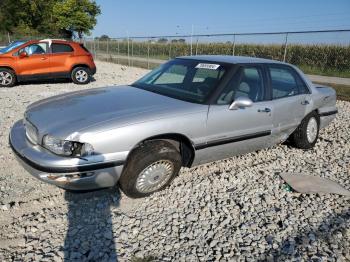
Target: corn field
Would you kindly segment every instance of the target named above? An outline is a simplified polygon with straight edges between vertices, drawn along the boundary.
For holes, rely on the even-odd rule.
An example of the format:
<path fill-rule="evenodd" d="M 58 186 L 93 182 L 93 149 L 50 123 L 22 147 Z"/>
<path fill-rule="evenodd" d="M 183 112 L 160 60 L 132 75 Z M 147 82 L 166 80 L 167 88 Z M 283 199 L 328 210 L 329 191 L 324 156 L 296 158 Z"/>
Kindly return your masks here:
<path fill-rule="evenodd" d="M 149 37 L 107 38 L 108 39 L 92 38 L 86 38 L 82 40 L 87 48 L 93 53 L 96 59 L 105 60 L 131 66 L 137 66 L 147 68 L 153 68 L 169 59 L 181 56 L 192 55 L 233 55 L 258 57 L 284 61 L 298 66 L 306 73 L 350 78 L 350 30 L 326 30 L 324 31 L 267 33 L 228 34 L 220 38 L 220 34 L 206 35 L 169 36 Z M 0 45 L 6 45 L 11 37 L 11 41 L 18 39 L 41 39 L 47 37 L 24 37 L 4 35 L 0 35 Z M 262 36 L 265 41 L 260 41 Z"/>
<path fill-rule="evenodd" d="M 293 44 L 287 46 L 285 61 L 297 65 L 307 71 L 311 71 L 329 73 L 350 75 L 350 46 L 317 44 Z M 86 41 L 85 44 L 97 57 L 112 60 L 114 55 L 120 58 L 121 63 L 125 62 L 127 56 L 132 61 L 134 57 L 165 60 L 181 56 L 190 55 L 190 45 L 186 43 L 165 43 L 143 42 L 108 40 L 109 41 L 98 41 Z M 217 43 L 195 43 L 193 46 L 193 54 L 199 55 L 203 54 L 210 55 L 233 55 L 258 57 L 278 60 L 282 61 L 284 57 L 285 45 L 269 44 L 271 45 L 247 44 Z M 129 64 L 133 62 L 127 61 Z"/>

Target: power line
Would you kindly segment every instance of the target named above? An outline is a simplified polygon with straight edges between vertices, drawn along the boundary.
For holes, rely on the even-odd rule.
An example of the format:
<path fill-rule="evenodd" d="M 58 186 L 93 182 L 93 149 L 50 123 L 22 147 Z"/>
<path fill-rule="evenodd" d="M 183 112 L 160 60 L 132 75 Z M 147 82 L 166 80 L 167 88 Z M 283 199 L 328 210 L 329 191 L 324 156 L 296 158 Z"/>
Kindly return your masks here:
<path fill-rule="evenodd" d="M 255 18 L 231 18 L 230 21 L 233 22 L 237 21 L 243 23 L 239 25 L 239 28 L 245 28 L 247 29 L 252 28 L 256 28 L 257 22 L 264 22 L 264 24 L 269 24 L 269 28 L 273 24 L 279 25 L 283 24 L 284 27 L 291 25 L 304 25 L 311 22 L 316 24 L 322 22 L 324 23 L 338 21 L 344 21 L 342 20 L 348 21 L 350 18 L 349 12 L 340 12 L 338 13 L 317 14 L 311 15 L 294 16 L 284 17 L 277 17 Z M 191 25 L 184 25 L 180 24 L 176 26 L 178 31 L 183 32 L 182 34 L 187 34 L 184 32 L 191 32 Z M 208 30 L 209 26 L 201 26 L 195 25 L 195 31 L 202 31 L 202 29 Z M 215 27 L 216 30 L 229 30 L 233 27 Z M 133 29 L 144 29 L 144 27 L 133 27 Z M 336 28 L 340 26 L 332 26 L 332 28 Z M 287 20 L 298 20 L 296 21 L 285 21 Z M 333 17 L 335 16 L 339 16 L 342 15 L 343 17 Z M 322 20 L 317 18 L 322 17 Z M 298 30 L 304 30 L 302 29 L 295 29 Z M 304 21 L 297 21 L 302 20 Z"/>
<path fill-rule="evenodd" d="M 350 29 L 332 29 L 328 30 L 317 30 L 295 31 L 290 31 L 268 32 L 262 32 L 240 33 L 224 33 L 202 34 L 198 34 L 170 35 L 146 36 L 129 36 L 129 38 L 134 39 L 147 39 L 168 38 L 177 38 L 198 37 L 206 37 L 233 36 L 247 36 L 268 35 L 273 35 L 290 34 L 294 34 L 315 33 L 329 33 L 350 32 Z M 125 37 L 116 37 L 112 39 L 125 39 Z"/>

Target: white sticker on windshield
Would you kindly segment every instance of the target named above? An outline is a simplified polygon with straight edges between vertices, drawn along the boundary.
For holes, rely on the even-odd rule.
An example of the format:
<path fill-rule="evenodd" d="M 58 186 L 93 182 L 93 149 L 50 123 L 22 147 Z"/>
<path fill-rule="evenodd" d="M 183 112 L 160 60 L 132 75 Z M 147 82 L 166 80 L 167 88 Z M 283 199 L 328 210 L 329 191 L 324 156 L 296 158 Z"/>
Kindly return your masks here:
<path fill-rule="evenodd" d="M 221 65 L 215 64 L 200 63 L 195 67 L 198 68 L 209 69 L 214 70 L 218 69 L 220 66 Z"/>

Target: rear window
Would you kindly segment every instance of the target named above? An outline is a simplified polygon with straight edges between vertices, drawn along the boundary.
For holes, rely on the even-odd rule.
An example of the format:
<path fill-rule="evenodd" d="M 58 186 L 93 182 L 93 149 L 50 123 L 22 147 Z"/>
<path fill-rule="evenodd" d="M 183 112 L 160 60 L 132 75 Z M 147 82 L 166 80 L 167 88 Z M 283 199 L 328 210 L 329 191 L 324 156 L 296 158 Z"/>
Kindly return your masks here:
<path fill-rule="evenodd" d="M 51 45 L 52 53 L 61 53 L 72 52 L 74 51 L 72 47 L 68 44 L 62 44 L 54 43 Z"/>

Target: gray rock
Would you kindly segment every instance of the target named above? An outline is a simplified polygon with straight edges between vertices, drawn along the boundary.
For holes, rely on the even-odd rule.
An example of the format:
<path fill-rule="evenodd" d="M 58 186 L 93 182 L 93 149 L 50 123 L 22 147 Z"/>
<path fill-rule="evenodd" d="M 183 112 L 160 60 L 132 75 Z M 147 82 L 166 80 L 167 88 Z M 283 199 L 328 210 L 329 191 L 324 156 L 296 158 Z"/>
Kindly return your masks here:
<path fill-rule="evenodd" d="M 193 214 L 189 214 L 186 216 L 186 220 L 192 222 L 194 222 L 198 220 L 198 215 L 191 213 Z"/>

